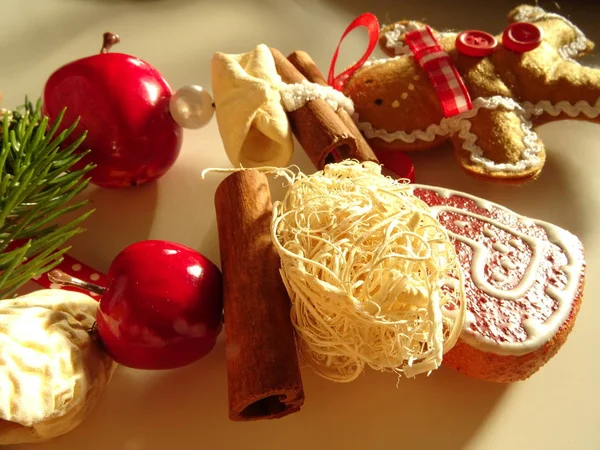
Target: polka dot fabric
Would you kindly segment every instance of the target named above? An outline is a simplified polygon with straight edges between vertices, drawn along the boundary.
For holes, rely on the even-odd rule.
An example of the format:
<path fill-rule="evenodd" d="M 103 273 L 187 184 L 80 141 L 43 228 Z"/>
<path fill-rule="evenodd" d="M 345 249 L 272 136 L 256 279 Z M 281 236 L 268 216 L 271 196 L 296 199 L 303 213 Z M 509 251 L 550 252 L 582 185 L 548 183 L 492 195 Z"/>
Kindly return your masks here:
<path fill-rule="evenodd" d="M 56 267 L 55 270 L 59 270 L 74 277 L 78 278 L 86 282 L 90 282 L 101 287 L 106 287 L 106 275 L 99 272 L 68 255 L 65 255 L 63 262 Z M 98 294 L 80 288 L 69 286 L 61 286 L 51 281 L 46 273 L 39 277 L 34 278 L 34 281 L 45 288 L 54 289 L 60 289 L 84 293 L 93 297 L 94 298 L 99 298 Z"/>

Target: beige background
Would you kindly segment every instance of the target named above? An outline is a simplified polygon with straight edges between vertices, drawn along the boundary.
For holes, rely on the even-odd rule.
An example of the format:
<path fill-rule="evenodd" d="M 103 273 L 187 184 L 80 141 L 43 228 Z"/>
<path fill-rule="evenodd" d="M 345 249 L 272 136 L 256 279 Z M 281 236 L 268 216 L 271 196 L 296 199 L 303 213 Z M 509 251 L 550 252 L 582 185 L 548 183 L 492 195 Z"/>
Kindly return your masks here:
<path fill-rule="evenodd" d="M 600 256 L 598 222 L 600 199 L 600 126 L 567 122 L 549 125 L 539 130 L 549 149 L 548 161 L 540 180 L 518 189 L 486 184 L 463 175 L 447 147 L 414 157 L 419 182 L 456 188 L 497 201 L 521 213 L 556 223 L 580 236 L 586 248 L 590 272 L 584 304 L 573 335 L 558 356 L 528 381 L 508 387 L 475 381 L 443 368 L 427 378 L 397 382 L 394 376 L 370 372 L 352 384 L 332 384 L 304 371 L 306 405 L 300 413 L 278 421 L 237 424 L 227 420 L 227 395 L 222 341 L 206 359 L 182 370 L 154 373 L 119 369 L 102 402 L 81 427 L 65 437 L 31 449 L 142 450 L 175 449 L 396 449 L 518 449 L 547 450 L 600 448 L 600 398 L 598 384 L 598 328 L 600 283 L 596 275 Z M 62 64 L 98 51 L 104 30 L 121 34 L 120 52 L 134 54 L 156 66 L 175 88 L 192 82 L 210 88 L 209 63 L 213 51 L 246 52 L 261 41 L 287 52 L 304 48 L 326 72 L 333 49 L 347 24 L 358 14 L 370 9 L 384 22 L 404 18 L 427 19 L 434 27 L 473 28 L 499 33 L 505 26 L 505 13 L 517 2 L 400 0 L 381 1 L 205 0 L 0 0 L 0 88 L 4 93 L 4 107 L 14 107 L 26 95 L 37 97 L 47 76 Z M 157 184 L 126 191 L 108 191 L 92 188 L 85 192 L 98 210 L 87 223 L 88 233 L 74 241 L 74 255 L 101 270 L 106 270 L 113 256 L 128 243 L 148 238 L 175 240 L 194 247 L 218 263 L 213 196 L 220 174 L 201 181 L 202 168 L 228 166 L 214 120 L 206 129 L 186 133 L 183 151 L 177 165 Z M 563 13 L 569 15 L 591 38 L 600 41 L 598 2 L 564 2 L 560 4 Z M 365 44 L 363 31 L 353 34 L 344 46 L 343 64 L 361 55 Z M 313 169 L 301 150 L 293 158 L 306 171 Z M 589 64 L 600 61 L 599 51 L 586 60 Z M 540 5 L 556 10 L 551 1 Z"/>

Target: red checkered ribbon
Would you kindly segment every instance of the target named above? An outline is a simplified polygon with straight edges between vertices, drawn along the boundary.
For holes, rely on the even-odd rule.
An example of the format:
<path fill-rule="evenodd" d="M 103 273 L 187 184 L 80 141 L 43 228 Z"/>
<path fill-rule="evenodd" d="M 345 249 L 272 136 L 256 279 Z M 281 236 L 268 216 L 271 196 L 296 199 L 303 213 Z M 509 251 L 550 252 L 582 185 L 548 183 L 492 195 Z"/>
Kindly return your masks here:
<path fill-rule="evenodd" d="M 454 65 L 449 55 L 441 46 L 427 25 L 426 28 L 408 32 L 405 36 L 405 40 L 419 63 L 427 72 L 436 92 L 446 118 L 472 109 L 471 99 L 460 75 Z"/>

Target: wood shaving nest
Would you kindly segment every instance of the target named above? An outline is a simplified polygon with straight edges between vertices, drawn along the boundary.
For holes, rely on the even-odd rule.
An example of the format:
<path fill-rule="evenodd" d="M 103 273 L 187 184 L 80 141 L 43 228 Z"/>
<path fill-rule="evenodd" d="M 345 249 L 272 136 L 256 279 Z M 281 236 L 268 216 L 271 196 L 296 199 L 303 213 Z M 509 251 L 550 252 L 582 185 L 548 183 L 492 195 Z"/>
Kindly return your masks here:
<path fill-rule="evenodd" d="M 379 164 L 346 161 L 326 166 L 324 170 L 309 175 L 284 169 L 273 171 L 288 178 L 289 186 L 284 199 L 274 204 L 271 236 L 281 259 L 281 275 L 292 301 L 291 317 L 296 333 L 300 358 L 324 378 L 340 382 L 355 380 L 367 366 L 379 371 L 390 371 L 409 377 L 431 372 L 440 366 L 444 354 L 456 343 L 465 319 L 465 297 L 460 266 L 452 243 L 446 231 L 434 217 L 425 203 L 408 192 L 408 183 L 382 176 Z"/>

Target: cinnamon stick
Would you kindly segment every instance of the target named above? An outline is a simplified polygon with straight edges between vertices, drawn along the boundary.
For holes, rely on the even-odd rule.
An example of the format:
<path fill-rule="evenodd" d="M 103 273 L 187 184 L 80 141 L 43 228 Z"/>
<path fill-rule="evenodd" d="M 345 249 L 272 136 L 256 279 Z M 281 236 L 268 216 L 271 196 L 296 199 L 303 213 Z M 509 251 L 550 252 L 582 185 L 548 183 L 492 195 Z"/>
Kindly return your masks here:
<path fill-rule="evenodd" d="M 336 162 L 346 159 L 359 157 L 356 139 L 336 113 L 324 100 L 316 99 L 307 102 L 299 109 L 287 113 L 294 135 L 317 169 L 321 170 L 327 163 Z M 288 84 L 300 83 L 307 80 L 282 53 L 276 49 L 271 48 L 277 71 L 284 82 Z"/>
<path fill-rule="evenodd" d="M 351 116 L 345 109 L 341 108 L 336 113 L 356 141 L 356 154 L 351 157 L 360 161 L 368 161 L 379 162 L 376 156 L 370 146 L 364 138 Z M 288 56 L 288 59 L 297 70 L 309 81 L 324 86 L 329 86 L 316 64 L 312 59 L 309 54 L 303 51 L 295 51 Z"/>
<path fill-rule="evenodd" d="M 229 419 L 236 421 L 245 421 L 283 417 L 300 409 L 304 401 L 304 395 L 298 359 L 290 316 L 290 301 L 279 272 L 280 261 L 270 237 L 270 226 L 272 214 L 272 204 L 268 181 L 265 175 L 254 170 L 231 173 L 219 186 L 215 195 L 215 201 L 224 289 L 224 312 L 229 408 Z"/>

